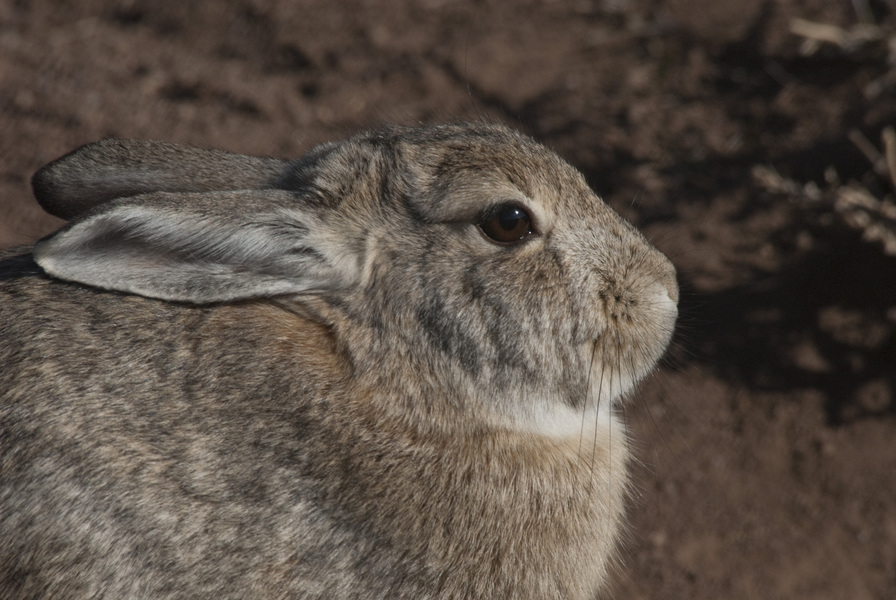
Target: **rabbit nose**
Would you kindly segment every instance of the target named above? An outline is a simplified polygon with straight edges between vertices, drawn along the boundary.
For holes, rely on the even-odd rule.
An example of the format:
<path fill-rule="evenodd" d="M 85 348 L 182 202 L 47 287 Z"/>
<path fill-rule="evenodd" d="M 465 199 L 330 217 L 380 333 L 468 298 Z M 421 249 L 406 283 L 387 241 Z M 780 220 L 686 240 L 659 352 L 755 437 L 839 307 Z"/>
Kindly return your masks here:
<path fill-rule="evenodd" d="M 677 273 L 676 269 L 670 260 L 662 253 L 651 245 L 641 249 L 647 251 L 647 258 L 642 262 L 643 268 L 641 271 L 645 276 L 654 278 L 654 281 L 664 289 L 672 303 L 677 305 L 679 300 L 679 287 L 677 281 Z M 637 256 L 636 252 L 633 256 Z"/>

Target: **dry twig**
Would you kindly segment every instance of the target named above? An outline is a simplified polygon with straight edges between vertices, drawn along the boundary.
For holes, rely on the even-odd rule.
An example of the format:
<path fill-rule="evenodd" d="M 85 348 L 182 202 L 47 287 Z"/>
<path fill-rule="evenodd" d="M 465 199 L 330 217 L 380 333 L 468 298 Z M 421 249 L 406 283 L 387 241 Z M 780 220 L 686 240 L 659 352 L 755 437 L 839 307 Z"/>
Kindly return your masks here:
<path fill-rule="evenodd" d="M 891 126 L 884 129 L 882 133 L 882 141 L 884 146 L 884 150 L 886 166 L 895 190 L 896 190 L 896 130 Z"/>
<path fill-rule="evenodd" d="M 869 99 L 878 97 L 896 84 L 896 29 L 892 25 L 892 21 L 886 25 L 864 22 L 845 28 L 835 25 L 819 23 L 797 18 L 790 21 L 790 32 L 804 39 L 799 51 L 806 56 L 814 55 L 824 44 L 834 45 L 847 54 L 870 48 L 878 55 L 882 57 L 886 68 L 885 72 L 865 86 L 864 94 Z"/>
<path fill-rule="evenodd" d="M 846 224 L 862 232 L 863 239 L 881 244 L 886 254 L 896 256 L 896 203 L 891 193 L 877 199 L 866 187 L 854 182 L 847 185 L 835 184 L 825 191 L 813 182 L 802 184 L 783 176 L 771 167 L 756 165 L 752 172 L 754 180 L 762 187 L 774 193 L 783 194 L 803 201 L 825 204 L 833 208 L 843 219 Z M 868 158 L 878 173 L 889 177 L 896 192 L 896 132 L 891 126 L 882 132 L 884 152 L 880 152 L 864 135 L 857 131 L 850 132 L 850 138 Z"/>
<path fill-rule="evenodd" d="M 803 54 L 810 55 L 817 51 L 823 43 L 828 43 L 838 46 L 845 51 L 850 52 L 867 45 L 887 40 L 889 36 L 885 29 L 875 24 L 857 24 L 845 29 L 836 25 L 824 24 L 796 18 L 790 22 L 790 32 L 805 39 Z"/>

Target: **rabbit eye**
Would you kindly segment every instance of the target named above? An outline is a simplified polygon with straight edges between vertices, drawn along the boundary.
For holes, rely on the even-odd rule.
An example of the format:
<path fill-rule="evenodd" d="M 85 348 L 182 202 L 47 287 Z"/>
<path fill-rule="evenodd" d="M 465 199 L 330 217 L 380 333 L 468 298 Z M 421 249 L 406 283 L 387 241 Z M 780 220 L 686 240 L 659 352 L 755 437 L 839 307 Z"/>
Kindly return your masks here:
<path fill-rule="evenodd" d="M 525 210 L 516 205 L 501 205 L 486 213 L 479 226 L 485 235 L 493 241 L 504 244 L 509 244 L 523 240 L 534 233 L 530 216 Z"/>

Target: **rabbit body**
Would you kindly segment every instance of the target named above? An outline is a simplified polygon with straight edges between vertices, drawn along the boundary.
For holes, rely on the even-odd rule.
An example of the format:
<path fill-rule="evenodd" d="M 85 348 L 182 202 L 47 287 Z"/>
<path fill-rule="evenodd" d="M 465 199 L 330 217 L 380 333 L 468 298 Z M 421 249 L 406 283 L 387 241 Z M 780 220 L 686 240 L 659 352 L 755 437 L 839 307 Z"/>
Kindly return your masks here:
<path fill-rule="evenodd" d="M 672 335 L 677 291 L 672 265 L 593 194 L 576 171 L 528 138 L 491 124 L 381 130 L 315 149 L 297 162 L 255 158 L 157 143 L 108 141 L 84 147 L 41 170 L 33 181 L 38 199 L 50 211 L 76 220 L 28 252 L 8 253 L 0 271 L 0 598 L 592 598 L 605 584 L 624 510 L 628 453 L 625 432 L 611 408 L 656 362 Z M 519 241 L 498 243 L 482 234 L 497 205 L 519 207 L 534 224 Z"/>

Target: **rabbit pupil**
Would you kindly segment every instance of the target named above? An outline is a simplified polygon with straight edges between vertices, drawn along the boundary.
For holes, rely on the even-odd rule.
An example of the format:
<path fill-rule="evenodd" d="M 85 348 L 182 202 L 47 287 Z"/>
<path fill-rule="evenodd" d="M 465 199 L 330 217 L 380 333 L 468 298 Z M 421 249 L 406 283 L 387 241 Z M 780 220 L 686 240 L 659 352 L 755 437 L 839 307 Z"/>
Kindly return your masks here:
<path fill-rule="evenodd" d="M 521 208 L 514 206 L 504 206 L 484 220 L 480 225 L 483 232 L 492 240 L 501 243 L 511 243 L 520 241 L 532 233 L 531 220 L 528 214 Z"/>
<path fill-rule="evenodd" d="M 507 231 L 512 231 L 517 228 L 525 217 L 524 213 L 518 209 L 511 209 L 502 211 L 499 215 L 499 220 L 501 227 Z"/>

